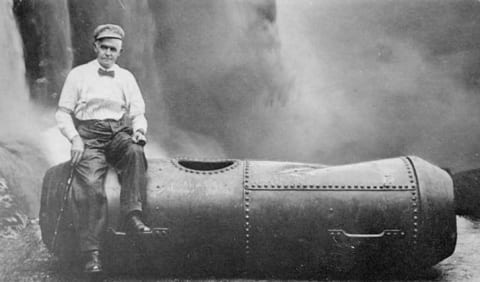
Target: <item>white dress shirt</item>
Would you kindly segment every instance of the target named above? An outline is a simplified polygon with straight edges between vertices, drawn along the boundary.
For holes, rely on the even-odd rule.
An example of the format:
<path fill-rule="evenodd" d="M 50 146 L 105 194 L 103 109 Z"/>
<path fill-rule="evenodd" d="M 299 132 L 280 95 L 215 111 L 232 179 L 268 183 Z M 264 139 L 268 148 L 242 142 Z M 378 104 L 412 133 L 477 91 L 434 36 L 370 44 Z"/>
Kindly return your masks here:
<path fill-rule="evenodd" d="M 147 127 L 147 122 L 145 116 L 145 104 L 142 95 L 135 78 L 131 72 L 115 64 L 107 71 L 114 71 L 114 77 L 99 74 L 98 70 L 103 69 L 96 59 L 85 64 L 73 68 L 68 75 L 62 90 L 58 105 L 59 107 L 55 115 L 58 126 L 63 135 L 72 140 L 78 133 L 73 123 L 72 114 L 79 120 L 101 120 L 110 119 L 119 120 L 125 115 L 132 119 L 132 125 L 134 132 L 140 130 L 146 133 Z"/>

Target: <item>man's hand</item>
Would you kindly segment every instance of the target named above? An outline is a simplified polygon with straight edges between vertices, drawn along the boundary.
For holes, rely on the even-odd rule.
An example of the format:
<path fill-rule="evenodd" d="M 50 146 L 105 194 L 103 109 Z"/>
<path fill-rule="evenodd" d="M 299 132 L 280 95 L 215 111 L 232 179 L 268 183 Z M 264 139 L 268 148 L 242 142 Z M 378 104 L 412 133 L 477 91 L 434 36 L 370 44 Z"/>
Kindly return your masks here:
<path fill-rule="evenodd" d="M 84 144 L 80 136 L 78 135 L 77 135 L 72 139 L 71 154 L 71 165 L 74 166 L 81 160 L 84 150 Z"/>
<path fill-rule="evenodd" d="M 133 142 L 142 146 L 144 146 L 146 143 L 146 138 L 144 134 L 139 130 L 138 130 L 133 134 L 132 138 Z"/>

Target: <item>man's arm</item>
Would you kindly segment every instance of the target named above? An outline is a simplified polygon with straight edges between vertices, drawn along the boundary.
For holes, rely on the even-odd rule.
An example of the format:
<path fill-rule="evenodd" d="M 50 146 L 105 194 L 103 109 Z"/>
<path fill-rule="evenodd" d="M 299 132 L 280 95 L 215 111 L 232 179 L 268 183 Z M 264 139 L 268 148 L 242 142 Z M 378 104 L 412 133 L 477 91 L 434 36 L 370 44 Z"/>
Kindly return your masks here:
<path fill-rule="evenodd" d="M 132 120 L 132 126 L 134 133 L 132 138 L 135 143 L 145 144 L 146 140 L 145 135 L 147 131 L 147 121 L 145 117 L 145 104 L 140 90 L 135 78 L 131 74 L 131 79 L 128 87 L 129 87 L 130 96 L 129 115 Z"/>
<path fill-rule="evenodd" d="M 74 124 L 72 116 L 72 112 L 69 108 L 61 107 L 59 106 L 55 114 L 55 118 L 57 123 L 57 125 L 62 134 L 70 141 L 76 136 L 79 135 L 74 125 Z"/>
<path fill-rule="evenodd" d="M 73 73 L 71 71 L 66 80 L 62 90 L 58 105 L 58 108 L 55 114 L 56 121 L 59 128 L 62 134 L 72 143 L 71 152 L 71 161 L 72 165 L 77 164 L 80 160 L 83 154 L 84 146 L 83 142 L 76 129 L 72 117 L 75 106 L 78 99 L 78 91 L 76 86 L 78 82 L 77 82 Z"/>

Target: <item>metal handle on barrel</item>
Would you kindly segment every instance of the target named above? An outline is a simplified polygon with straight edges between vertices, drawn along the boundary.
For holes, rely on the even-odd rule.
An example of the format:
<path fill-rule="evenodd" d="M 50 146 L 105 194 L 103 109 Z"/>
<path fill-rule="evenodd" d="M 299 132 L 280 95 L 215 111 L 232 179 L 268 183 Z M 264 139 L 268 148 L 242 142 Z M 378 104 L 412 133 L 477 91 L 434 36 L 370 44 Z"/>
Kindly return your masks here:
<path fill-rule="evenodd" d="M 350 238 L 379 238 L 393 236 L 404 236 L 405 234 L 406 233 L 399 229 L 386 229 L 383 231 L 379 233 L 370 234 L 354 233 L 349 233 L 342 229 L 329 229 L 328 231 L 332 237 L 341 235 Z"/>

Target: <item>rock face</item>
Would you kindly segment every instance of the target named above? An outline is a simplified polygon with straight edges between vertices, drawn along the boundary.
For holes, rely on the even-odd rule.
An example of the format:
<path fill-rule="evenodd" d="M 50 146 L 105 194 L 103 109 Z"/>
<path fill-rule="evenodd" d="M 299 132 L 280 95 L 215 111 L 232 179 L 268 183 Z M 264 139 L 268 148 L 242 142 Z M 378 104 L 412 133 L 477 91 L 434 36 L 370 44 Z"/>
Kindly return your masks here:
<path fill-rule="evenodd" d="M 0 178 L 0 238 L 16 238 L 21 230 L 26 226 L 28 219 L 17 203 L 15 197 L 11 192 L 7 186 L 5 178 Z"/>
<path fill-rule="evenodd" d="M 452 175 L 453 180 L 454 182 L 455 192 L 456 214 L 464 216 L 478 220 L 480 217 L 480 169 L 473 169 L 471 170 L 463 171 Z"/>
<path fill-rule="evenodd" d="M 37 147 L 31 143 L 23 143 L 20 141 L 12 141 L 8 143 L 0 142 L 0 196 L 4 200 L 0 216 L 14 216 L 15 212 L 18 211 L 33 218 L 38 216 L 40 200 L 41 179 L 48 165 Z M 20 216 L 18 220 L 23 221 L 23 216 Z"/>

